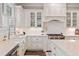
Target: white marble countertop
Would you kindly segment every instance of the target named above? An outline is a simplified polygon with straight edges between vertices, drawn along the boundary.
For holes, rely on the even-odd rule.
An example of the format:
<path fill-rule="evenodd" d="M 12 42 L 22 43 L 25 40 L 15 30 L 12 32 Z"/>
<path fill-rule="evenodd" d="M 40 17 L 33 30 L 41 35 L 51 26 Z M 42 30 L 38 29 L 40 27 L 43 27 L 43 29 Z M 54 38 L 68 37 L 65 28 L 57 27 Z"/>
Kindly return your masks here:
<path fill-rule="evenodd" d="M 25 36 L 49 36 L 45 34 L 41 35 L 43 34 L 41 34 L 28 34 Z"/>
<path fill-rule="evenodd" d="M 15 42 L 19 43 L 23 41 L 24 39 L 23 38 L 27 37 L 25 36 L 18 36 L 12 40 L 16 41 Z"/>
<path fill-rule="evenodd" d="M 51 40 L 53 44 L 54 43 L 62 49 L 62 51 L 66 52 L 67 55 L 70 56 L 68 55 L 73 56 L 79 56 L 79 40 L 74 41 L 68 40 Z"/>
<path fill-rule="evenodd" d="M 76 37 L 78 37 L 79 35 L 63 35 L 65 36 Z"/>
<path fill-rule="evenodd" d="M 4 41 L 0 41 L 0 56 L 4 56 L 17 45 L 19 43 L 17 43 L 12 40 L 8 40 Z"/>

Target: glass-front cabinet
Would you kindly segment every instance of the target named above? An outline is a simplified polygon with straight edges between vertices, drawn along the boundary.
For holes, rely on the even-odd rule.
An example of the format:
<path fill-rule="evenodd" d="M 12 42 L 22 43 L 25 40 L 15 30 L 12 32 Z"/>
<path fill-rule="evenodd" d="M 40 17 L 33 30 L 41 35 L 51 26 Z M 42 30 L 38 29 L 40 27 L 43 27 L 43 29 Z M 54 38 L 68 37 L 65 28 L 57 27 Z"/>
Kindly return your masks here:
<path fill-rule="evenodd" d="M 31 19 L 31 27 L 41 27 L 42 24 L 41 19 L 42 21 L 42 13 L 40 12 L 32 12 L 30 13 Z"/>
<path fill-rule="evenodd" d="M 66 15 L 67 16 L 66 21 L 66 26 L 69 27 L 77 27 L 77 20 L 78 20 L 77 16 L 78 16 L 77 12 L 67 12 Z"/>

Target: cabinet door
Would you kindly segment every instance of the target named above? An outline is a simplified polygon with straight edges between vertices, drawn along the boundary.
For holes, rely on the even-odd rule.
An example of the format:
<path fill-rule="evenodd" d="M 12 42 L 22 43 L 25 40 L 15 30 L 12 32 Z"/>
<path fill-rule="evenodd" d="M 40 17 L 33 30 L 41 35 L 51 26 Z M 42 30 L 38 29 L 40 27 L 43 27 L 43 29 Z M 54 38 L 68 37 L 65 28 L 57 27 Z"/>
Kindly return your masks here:
<path fill-rule="evenodd" d="M 56 56 L 63 56 L 64 55 L 63 52 L 64 51 L 62 51 L 58 48 L 56 46 L 55 52 Z"/>
<path fill-rule="evenodd" d="M 39 50 L 43 50 L 43 49 L 42 45 L 43 47 L 42 43 L 32 43 L 32 48 L 31 49 Z"/>
<path fill-rule="evenodd" d="M 65 16 L 66 10 L 66 4 L 58 3 L 47 3 L 49 4 L 44 4 L 44 10 L 45 16 Z"/>
<path fill-rule="evenodd" d="M 43 47 L 42 37 L 38 36 L 34 36 L 30 38 L 33 38 L 31 39 L 32 45 L 33 50 L 34 49 L 38 49 L 38 50 L 43 49 L 42 45 Z"/>
<path fill-rule="evenodd" d="M 29 36 L 28 39 L 28 45 L 27 43 L 28 47 L 27 45 L 28 48 L 26 49 L 43 49 L 43 44 L 42 37 L 38 36 Z"/>
<path fill-rule="evenodd" d="M 67 17 L 66 22 L 66 26 L 69 27 L 77 27 L 78 15 L 78 11 L 68 11 L 66 14 Z"/>
<path fill-rule="evenodd" d="M 32 36 L 34 37 L 30 37 L 32 38 L 31 41 L 34 42 L 38 42 L 39 43 L 40 42 L 41 44 L 42 40 L 42 37 L 38 36 Z"/>
<path fill-rule="evenodd" d="M 23 56 L 24 54 L 24 45 L 22 41 L 19 45 L 18 51 L 18 55 Z"/>
<path fill-rule="evenodd" d="M 33 39 L 29 36 L 27 36 L 27 49 L 31 49 L 32 45 L 31 39 Z"/>
<path fill-rule="evenodd" d="M 42 38 L 43 46 L 43 50 L 46 51 L 48 50 L 48 43 L 49 39 L 48 41 L 48 36 L 43 36 Z"/>

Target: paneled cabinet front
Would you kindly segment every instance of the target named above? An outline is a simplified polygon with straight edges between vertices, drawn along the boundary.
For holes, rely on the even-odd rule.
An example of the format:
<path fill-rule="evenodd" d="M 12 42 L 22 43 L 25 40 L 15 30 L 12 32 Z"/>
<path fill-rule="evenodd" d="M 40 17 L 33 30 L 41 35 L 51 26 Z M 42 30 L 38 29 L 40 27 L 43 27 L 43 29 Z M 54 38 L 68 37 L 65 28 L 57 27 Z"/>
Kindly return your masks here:
<path fill-rule="evenodd" d="M 53 40 L 55 41 L 51 41 L 50 46 L 51 52 L 52 50 L 51 56 L 65 56 L 66 55 L 67 56 L 68 55 L 66 51 L 62 49 L 64 48 L 62 47 L 63 48 L 60 47 L 61 43 L 60 45 L 57 43 L 61 42 L 59 40 L 57 41 Z"/>
<path fill-rule="evenodd" d="M 28 36 L 27 40 L 28 38 L 27 49 L 38 50 L 45 50 L 45 49 L 47 45 L 45 44 L 47 44 L 45 38 L 48 39 L 46 37 L 42 36 Z M 46 46 L 45 47 L 45 45 L 46 45 Z"/>
<path fill-rule="evenodd" d="M 44 4 L 44 15 L 47 16 L 66 16 L 66 4 L 64 3 L 65 4 L 57 3 L 53 4 L 55 3 L 51 4 L 47 3 L 49 4 Z"/>
<path fill-rule="evenodd" d="M 23 40 L 19 43 L 18 54 L 20 56 L 24 56 L 25 52 L 27 48 L 26 46 L 26 42 L 25 37 L 20 38 Z"/>

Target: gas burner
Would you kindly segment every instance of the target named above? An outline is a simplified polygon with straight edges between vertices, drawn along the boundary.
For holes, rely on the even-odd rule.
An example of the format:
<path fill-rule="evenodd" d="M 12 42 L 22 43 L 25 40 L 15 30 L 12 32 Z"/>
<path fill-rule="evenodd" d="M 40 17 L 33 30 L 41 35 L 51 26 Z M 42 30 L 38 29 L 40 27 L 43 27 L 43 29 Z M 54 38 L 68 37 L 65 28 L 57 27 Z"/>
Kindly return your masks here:
<path fill-rule="evenodd" d="M 49 39 L 57 40 L 55 39 L 59 40 L 63 39 L 64 41 L 65 37 L 63 34 L 47 34 Z"/>

